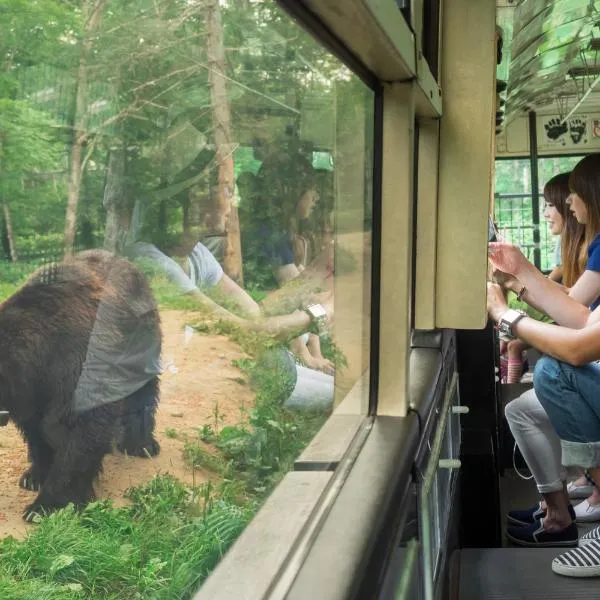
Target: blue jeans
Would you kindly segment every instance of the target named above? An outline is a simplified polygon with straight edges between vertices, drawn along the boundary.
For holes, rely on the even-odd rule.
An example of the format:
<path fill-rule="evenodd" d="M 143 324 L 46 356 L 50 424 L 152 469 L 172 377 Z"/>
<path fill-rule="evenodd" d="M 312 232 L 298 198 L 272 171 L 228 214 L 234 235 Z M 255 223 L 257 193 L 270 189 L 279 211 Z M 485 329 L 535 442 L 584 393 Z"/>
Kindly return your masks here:
<path fill-rule="evenodd" d="M 538 361 L 534 373 L 534 386 L 537 397 L 547 413 L 561 441 L 562 453 L 562 462 L 564 466 L 600 467 L 600 363 L 591 363 L 582 367 L 574 367 L 564 362 L 546 356 Z"/>

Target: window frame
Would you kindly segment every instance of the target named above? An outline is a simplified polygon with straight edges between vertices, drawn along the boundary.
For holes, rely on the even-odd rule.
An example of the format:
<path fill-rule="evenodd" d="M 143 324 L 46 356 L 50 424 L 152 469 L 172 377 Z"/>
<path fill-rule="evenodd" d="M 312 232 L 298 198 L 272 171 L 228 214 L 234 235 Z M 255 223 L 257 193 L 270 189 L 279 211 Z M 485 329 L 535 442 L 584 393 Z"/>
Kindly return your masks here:
<path fill-rule="evenodd" d="M 375 91 L 373 170 L 373 219 L 371 308 L 370 399 L 368 415 L 332 415 L 284 479 L 196 595 L 194 600 L 219 600 L 243 594 L 247 598 L 301 598 L 302 580 L 317 568 L 322 575 L 329 572 L 322 561 L 315 562 L 317 543 L 323 552 L 331 539 L 340 539 L 340 524 L 352 522 L 352 516 L 361 518 L 352 532 L 352 544 L 344 549 L 344 567 L 330 580 L 323 598 L 343 597 L 354 582 L 336 586 L 349 574 L 348 568 L 365 552 L 386 516 L 380 512 L 383 506 L 390 506 L 398 490 L 404 490 L 418 443 L 422 418 L 413 407 L 419 404 L 417 397 L 438 381 L 429 378 L 428 360 L 440 361 L 442 350 L 433 348 L 411 350 L 411 311 L 413 288 L 413 242 L 414 205 L 413 190 L 415 174 L 413 134 L 416 118 L 439 118 L 442 110 L 441 92 L 424 59 L 416 60 L 415 39 L 395 1 L 335 0 L 331 2 L 278 0 L 278 4 Z M 292 507 L 305 515 L 301 533 L 275 540 L 283 552 L 276 564 L 263 564 L 260 547 L 274 541 L 277 532 L 270 526 L 268 516 L 278 508 L 276 494 L 301 472 L 319 477 L 330 476 L 321 493 Z M 408 232 L 409 243 L 391 227 L 381 225 L 391 218 Z M 271 579 L 269 587 L 250 592 L 255 577 Z M 362 503 L 355 504 L 363 494 L 366 473 L 374 478 Z M 425 368 L 425 380 L 417 376 L 410 388 L 409 372 Z M 392 294 L 381 290 L 381 282 L 394 279 Z M 382 348 L 395 359 L 381 366 Z M 390 20 L 400 26 L 390 36 Z M 243 574 L 235 568 L 244 559 Z M 378 324 L 386 320 L 385 334 Z"/>

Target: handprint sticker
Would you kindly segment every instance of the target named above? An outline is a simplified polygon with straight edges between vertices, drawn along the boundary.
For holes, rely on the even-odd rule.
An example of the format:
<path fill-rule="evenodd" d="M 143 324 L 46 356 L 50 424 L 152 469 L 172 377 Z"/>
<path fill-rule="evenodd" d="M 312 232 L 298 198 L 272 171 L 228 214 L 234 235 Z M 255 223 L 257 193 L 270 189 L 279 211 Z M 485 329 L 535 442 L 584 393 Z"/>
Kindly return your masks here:
<path fill-rule="evenodd" d="M 573 118 L 569 123 L 569 132 L 571 139 L 574 144 L 579 144 L 584 136 L 586 132 L 586 122 L 579 118 Z M 588 140 L 584 140 L 584 144 L 585 142 Z"/>
<path fill-rule="evenodd" d="M 545 128 L 547 137 L 551 140 L 556 141 L 568 131 L 568 127 L 566 122 L 563 123 L 559 118 L 553 118 L 545 124 Z"/>

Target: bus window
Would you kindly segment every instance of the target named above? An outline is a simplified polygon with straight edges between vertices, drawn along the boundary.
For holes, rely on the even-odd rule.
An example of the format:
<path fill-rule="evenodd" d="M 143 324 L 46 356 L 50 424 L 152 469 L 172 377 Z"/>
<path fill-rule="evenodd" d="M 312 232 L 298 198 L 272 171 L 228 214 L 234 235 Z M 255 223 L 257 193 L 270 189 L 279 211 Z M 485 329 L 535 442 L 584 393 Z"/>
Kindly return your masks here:
<path fill-rule="evenodd" d="M 533 260 L 533 233 L 534 223 L 531 205 L 531 176 L 530 163 L 528 159 L 518 159 L 514 160 L 496 160 L 495 167 L 495 204 L 494 209 L 496 224 L 501 238 L 519 245 L 530 259 Z"/>
<path fill-rule="evenodd" d="M 11 57 L 0 87 L 2 178 L 2 259 L 0 263 L 0 301 L 12 296 L 12 304 L 0 305 L 4 354 L 0 353 L 0 369 L 15 397 L 0 393 L 17 425 L 33 412 L 40 418 L 25 432 L 33 465 L 13 424 L 2 430 L 2 444 L 29 495 L 13 485 L 13 467 L 3 489 L 13 498 L 1 509 L 0 536 L 16 535 L 25 566 L 32 542 L 24 539 L 32 524 L 72 502 L 76 508 L 44 526 L 60 528 L 68 513 L 78 548 L 60 547 L 50 572 L 81 564 L 76 591 L 92 599 L 99 589 L 117 597 L 190 597 L 333 413 L 364 415 L 368 409 L 370 349 L 371 209 L 374 92 L 273 2 L 141 0 L 130 3 L 84 2 L 77 12 L 67 3 L 41 3 L 33 12 L 8 14 L 12 34 L 1 37 L 2 55 Z M 70 594 L 59 578 L 48 583 L 47 595 Z M 55 424 L 63 414 L 73 417 L 71 430 Z M 13 585 L 31 590 L 34 583 L 17 578 Z M 98 563 L 98 547 L 115 568 Z M 44 404 L 47 389 L 62 391 Z M 39 307 L 25 317 L 24 306 Z"/>

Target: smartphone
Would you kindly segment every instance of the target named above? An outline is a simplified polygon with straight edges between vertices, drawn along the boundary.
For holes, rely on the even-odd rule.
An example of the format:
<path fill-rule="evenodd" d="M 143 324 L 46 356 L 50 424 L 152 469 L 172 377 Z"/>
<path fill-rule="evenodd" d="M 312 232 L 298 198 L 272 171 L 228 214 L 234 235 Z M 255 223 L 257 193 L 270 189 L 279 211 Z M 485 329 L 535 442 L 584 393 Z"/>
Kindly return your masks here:
<path fill-rule="evenodd" d="M 488 242 L 494 242 L 498 241 L 498 232 L 494 223 L 493 219 L 490 215 L 489 217 L 488 228 Z"/>

